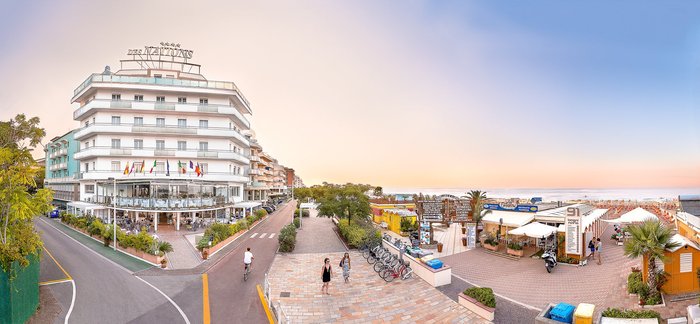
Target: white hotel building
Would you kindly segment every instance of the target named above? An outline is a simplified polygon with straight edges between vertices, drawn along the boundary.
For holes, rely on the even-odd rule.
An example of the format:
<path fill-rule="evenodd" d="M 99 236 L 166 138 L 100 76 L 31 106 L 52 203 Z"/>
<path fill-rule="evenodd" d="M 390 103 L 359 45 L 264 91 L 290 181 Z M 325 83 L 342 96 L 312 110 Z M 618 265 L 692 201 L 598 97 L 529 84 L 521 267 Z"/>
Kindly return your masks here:
<path fill-rule="evenodd" d="M 250 147 L 249 141 L 241 132 L 251 129 L 247 116 L 252 113 L 249 103 L 233 82 L 209 81 L 200 72 L 200 66 L 189 62 L 193 52 L 180 49 L 179 45 L 164 43 L 157 47 L 147 47 L 143 50 L 129 50 L 129 58 L 121 61 L 121 68 L 113 74 L 107 66 L 103 73 L 91 75 L 75 89 L 72 102 L 79 105 L 72 117 L 81 124 L 74 136 L 80 150 L 73 157 L 79 164 L 80 201 L 68 204 L 77 212 L 89 212 L 108 219 L 113 209 L 119 218 L 126 217 L 134 221 L 145 220 L 156 227 L 166 226 L 179 230 L 182 224 L 201 217 L 224 218 L 245 212 L 244 187 L 250 181 L 248 176 Z M 195 174 L 196 165 L 200 165 L 202 176 Z M 116 201 L 111 200 L 116 187 Z M 184 174 L 179 162 L 185 165 Z"/>

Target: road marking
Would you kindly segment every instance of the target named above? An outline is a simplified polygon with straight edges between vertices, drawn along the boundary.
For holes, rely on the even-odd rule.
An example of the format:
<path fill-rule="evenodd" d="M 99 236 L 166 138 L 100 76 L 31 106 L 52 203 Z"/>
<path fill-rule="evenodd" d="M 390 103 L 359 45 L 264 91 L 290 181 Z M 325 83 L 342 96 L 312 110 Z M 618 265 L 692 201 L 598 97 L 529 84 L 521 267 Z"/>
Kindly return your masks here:
<path fill-rule="evenodd" d="M 184 312 L 182 310 L 172 299 L 159 289 L 150 283 L 143 279 L 135 275 L 134 276 L 134 277 L 140 280 L 148 285 L 154 289 L 167 299 L 178 311 L 181 315 L 185 321 L 186 324 L 190 324 L 190 322 L 188 318 Z"/>
<path fill-rule="evenodd" d="M 72 297 L 70 306 L 65 319 L 64 320 L 64 324 L 67 324 L 73 309 L 75 301 L 76 295 L 76 287 L 75 282 L 72 278 L 68 273 L 54 257 L 49 251 L 46 247 L 42 247 L 45 251 L 50 257 L 58 266 L 63 272 L 71 283 L 72 285 Z M 47 284 L 51 284 L 51 282 L 47 282 Z M 57 283 L 59 282 L 55 282 L 53 283 Z"/>
<path fill-rule="evenodd" d="M 257 231 L 255 234 L 254 232 L 251 236 L 251 238 L 253 238 L 257 236 L 258 235 Z"/>
<path fill-rule="evenodd" d="M 260 238 L 264 238 L 267 234 L 268 233 L 263 233 L 258 237 Z"/>
<path fill-rule="evenodd" d="M 269 237 L 267 238 L 273 238 L 275 235 L 275 233 L 271 233 Z"/>
<path fill-rule="evenodd" d="M 57 280 L 52 280 L 41 282 L 38 284 L 41 286 L 50 285 L 67 282 L 71 281 L 73 279 L 59 279 Z"/>
<path fill-rule="evenodd" d="M 55 262 L 65 275 L 67 279 L 71 280 L 72 278 L 68 273 L 53 256 L 46 248 L 47 247 L 43 247 L 44 249 L 54 262 Z"/>
<path fill-rule="evenodd" d="M 257 288 L 257 290 L 263 307 L 270 324 L 274 324 L 275 323 L 272 317 L 272 315 L 264 296 L 260 285 L 258 283 Z"/>
<path fill-rule="evenodd" d="M 209 296 L 208 279 L 208 275 L 209 274 L 206 273 L 202 274 L 203 294 L 203 323 L 206 324 L 210 324 L 210 311 Z"/>

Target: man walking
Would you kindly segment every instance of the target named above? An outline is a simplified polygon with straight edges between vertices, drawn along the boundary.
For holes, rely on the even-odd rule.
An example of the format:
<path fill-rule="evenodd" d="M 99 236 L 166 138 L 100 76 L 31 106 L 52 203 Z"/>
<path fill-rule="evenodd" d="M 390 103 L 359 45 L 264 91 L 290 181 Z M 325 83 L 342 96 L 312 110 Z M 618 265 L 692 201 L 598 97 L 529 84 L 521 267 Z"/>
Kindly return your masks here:
<path fill-rule="evenodd" d="M 602 263 L 602 242 L 599 237 L 597 240 L 596 246 L 598 261 L 598 265 L 601 265 Z"/>

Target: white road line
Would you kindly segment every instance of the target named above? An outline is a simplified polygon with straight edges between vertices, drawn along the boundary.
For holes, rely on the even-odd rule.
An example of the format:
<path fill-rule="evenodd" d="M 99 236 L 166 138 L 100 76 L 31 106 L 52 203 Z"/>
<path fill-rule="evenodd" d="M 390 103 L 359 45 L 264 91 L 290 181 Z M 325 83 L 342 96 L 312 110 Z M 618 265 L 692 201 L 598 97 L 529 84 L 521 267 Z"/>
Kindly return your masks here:
<path fill-rule="evenodd" d="M 264 238 L 267 234 L 268 233 L 263 233 L 258 237 L 260 238 Z"/>
<path fill-rule="evenodd" d="M 253 238 L 257 236 L 258 235 L 257 231 L 256 233 L 253 233 L 250 238 Z"/>
<path fill-rule="evenodd" d="M 75 301 L 76 295 L 76 286 L 74 280 L 70 280 L 72 285 L 72 297 L 71 304 L 67 313 L 66 317 L 64 321 L 64 324 L 68 324 L 68 321 L 73 309 Z"/>
<path fill-rule="evenodd" d="M 275 233 L 271 233 L 269 237 L 267 238 L 273 238 L 275 235 Z"/>
<path fill-rule="evenodd" d="M 182 310 L 173 300 L 160 290 L 156 287 L 145 280 L 137 276 L 133 276 L 135 277 L 148 285 L 157 291 L 167 299 L 178 311 L 181 315 L 185 321 L 186 324 L 190 324 L 190 322 L 188 318 L 184 312 Z"/>

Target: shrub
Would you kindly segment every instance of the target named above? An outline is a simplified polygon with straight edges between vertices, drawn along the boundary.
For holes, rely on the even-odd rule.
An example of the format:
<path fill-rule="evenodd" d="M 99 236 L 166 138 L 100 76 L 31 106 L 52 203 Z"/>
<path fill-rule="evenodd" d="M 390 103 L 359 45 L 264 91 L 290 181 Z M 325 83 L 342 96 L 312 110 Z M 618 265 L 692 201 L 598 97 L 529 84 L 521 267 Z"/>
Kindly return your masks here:
<path fill-rule="evenodd" d="M 633 294 L 637 294 L 639 289 L 640 285 L 644 285 L 641 272 L 633 272 L 628 275 L 627 282 L 627 287 L 628 293 Z"/>
<path fill-rule="evenodd" d="M 509 243 L 507 247 L 512 250 L 518 250 L 518 251 L 523 249 L 523 248 L 519 243 L 511 242 L 513 243 Z"/>
<path fill-rule="evenodd" d="M 651 295 L 645 300 L 645 304 L 648 305 L 656 305 L 661 304 L 662 300 L 661 295 L 660 293 L 655 293 L 657 294 Z"/>
<path fill-rule="evenodd" d="M 218 223 L 214 223 L 210 227 L 206 229 L 204 235 L 207 237 L 213 237 L 212 245 L 215 245 L 222 241 L 223 241 L 232 235 L 230 226 L 224 224 Z"/>
<path fill-rule="evenodd" d="M 267 212 L 265 209 L 260 209 L 255 212 L 255 217 L 256 215 L 257 219 L 260 219 L 269 214 Z"/>
<path fill-rule="evenodd" d="M 308 209 L 303 209 L 302 212 L 302 217 L 309 217 L 310 214 Z M 297 208 L 294 213 L 294 216 L 298 217 L 299 215 L 299 208 Z"/>
<path fill-rule="evenodd" d="M 473 287 L 464 291 L 464 294 L 476 300 L 480 303 L 488 307 L 495 308 L 496 306 L 496 302 L 495 297 L 491 288 L 481 288 Z"/>
<path fill-rule="evenodd" d="M 294 224 L 296 228 L 299 228 L 300 226 L 300 222 L 299 218 L 295 218 L 293 221 Z"/>
<path fill-rule="evenodd" d="M 644 318 L 654 318 L 661 319 L 660 315 L 658 312 L 651 310 L 637 310 L 629 309 L 623 310 L 616 308 L 608 308 L 602 312 L 602 317 L 619 318 L 637 319 Z"/>
<path fill-rule="evenodd" d="M 400 228 L 401 232 L 408 232 L 412 230 L 413 228 L 413 224 L 409 218 L 407 217 L 402 217 L 400 221 Z"/>
<path fill-rule="evenodd" d="M 91 236 L 102 235 L 105 230 L 106 230 L 106 226 L 99 220 L 93 220 L 88 227 L 88 232 Z"/>
<path fill-rule="evenodd" d="M 282 252 L 291 252 L 294 250 L 296 238 L 296 228 L 294 224 L 289 224 L 282 228 L 278 237 L 279 244 L 280 246 L 279 250 Z"/>
<path fill-rule="evenodd" d="M 169 242 L 163 241 L 161 241 L 157 243 L 157 247 L 158 255 L 162 256 L 166 254 L 165 253 L 173 252 L 173 248 L 171 244 Z"/>
<path fill-rule="evenodd" d="M 499 244 L 498 240 L 490 233 L 488 233 L 485 240 L 484 241 L 485 244 L 488 244 L 494 246 L 498 246 Z"/>
<path fill-rule="evenodd" d="M 205 248 L 209 247 L 209 239 L 210 237 L 205 235 L 204 237 L 197 242 L 197 246 L 196 247 L 200 252 Z"/>

